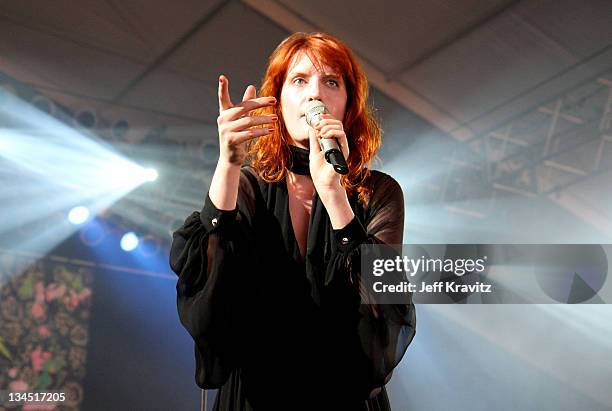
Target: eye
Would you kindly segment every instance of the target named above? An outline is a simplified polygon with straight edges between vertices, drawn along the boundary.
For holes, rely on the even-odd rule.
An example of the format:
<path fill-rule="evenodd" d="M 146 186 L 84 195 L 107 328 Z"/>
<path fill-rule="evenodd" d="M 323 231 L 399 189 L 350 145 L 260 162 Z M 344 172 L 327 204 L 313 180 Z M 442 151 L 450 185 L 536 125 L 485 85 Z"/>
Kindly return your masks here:
<path fill-rule="evenodd" d="M 339 82 L 337 80 L 331 79 L 329 79 L 325 82 L 329 85 L 333 87 L 339 87 Z"/>
<path fill-rule="evenodd" d="M 292 84 L 297 85 L 303 85 L 305 82 L 306 81 L 302 78 L 299 77 L 292 80 Z"/>

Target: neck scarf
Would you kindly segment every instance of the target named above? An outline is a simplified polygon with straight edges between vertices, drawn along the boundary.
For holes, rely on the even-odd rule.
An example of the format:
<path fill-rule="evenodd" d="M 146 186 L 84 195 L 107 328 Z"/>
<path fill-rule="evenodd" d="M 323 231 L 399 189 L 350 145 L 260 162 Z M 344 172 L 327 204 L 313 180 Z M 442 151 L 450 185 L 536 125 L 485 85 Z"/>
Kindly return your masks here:
<path fill-rule="evenodd" d="M 288 168 L 292 172 L 299 175 L 305 175 L 310 176 L 309 163 L 309 150 L 304 149 L 296 146 L 290 145 L 291 160 Z"/>

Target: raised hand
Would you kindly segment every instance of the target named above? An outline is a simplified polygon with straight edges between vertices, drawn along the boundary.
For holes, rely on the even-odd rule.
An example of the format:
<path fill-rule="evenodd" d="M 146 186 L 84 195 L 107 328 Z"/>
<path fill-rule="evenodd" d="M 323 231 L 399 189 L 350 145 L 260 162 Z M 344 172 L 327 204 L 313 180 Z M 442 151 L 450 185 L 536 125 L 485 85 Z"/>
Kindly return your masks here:
<path fill-rule="evenodd" d="M 241 103 L 234 105 L 230 99 L 229 90 L 229 80 L 224 76 L 220 76 L 218 93 L 219 105 L 219 115 L 217 119 L 219 136 L 220 153 L 219 162 L 223 162 L 237 166 L 241 166 L 246 154 L 244 146 L 246 141 L 271 133 L 274 129 L 274 125 L 278 118 L 275 114 L 259 116 L 251 116 L 250 111 L 257 109 L 275 105 L 277 100 L 273 97 L 256 97 L 256 88 L 250 84 L 246 89 Z M 263 127 L 255 126 L 268 125 Z"/>
<path fill-rule="evenodd" d="M 335 171 L 332 165 L 325 160 L 324 154 L 319 145 L 319 138 L 336 138 L 340 146 L 342 152 L 346 159 L 348 159 L 349 151 L 347 138 L 341 121 L 334 119 L 330 114 L 324 114 L 316 125 L 314 129 L 310 128 L 308 132 L 309 136 L 310 152 L 309 164 L 312 181 L 319 196 L 328 213 L 333 229 L 339 229 L 344 227 L 354 218 L 354 214 L 349 203 L 345 189 L 341 184 L 340 174 Z"/>
<path fill-rule="evenodd" d="M 220 76 L 218 93 L 219 105 L 219 116 L 217 120 L 219 135 L 220 156 L 210 184 L 209 195 L 212 202 L 219 210 L 233 210 L 236 206 L 239 186 L 240 170 L 246 154 L 244 146 L 246 141 L 271 133 L 274 129 L 273 125 L 278 119 L 276 115 L 251 116 L 250 112 L 256 109 L 275 105 L 277 100 L 273 97 L 263 97 L 257 98 L 255 87 L 251 85 L 246 89 L 241 103 L 234 105 L 231 101 L 229 94 L 229 80 L 224 76 Z"/>
<path fill-rule="evenodd" d="M 340 183 L 340 176 L 326 160 L 318 142 L 320 138 L 336 138 L 345 159 L 348 159 L 349 151 L 347 138 L 341 121 L 334 118 L 329 114 L 323 114 L 313 129 L 309 127 L 310 159 L 310 170 L 313 183 L 319 195 L 324 195 L 333 191 L 344 190 Z"/>

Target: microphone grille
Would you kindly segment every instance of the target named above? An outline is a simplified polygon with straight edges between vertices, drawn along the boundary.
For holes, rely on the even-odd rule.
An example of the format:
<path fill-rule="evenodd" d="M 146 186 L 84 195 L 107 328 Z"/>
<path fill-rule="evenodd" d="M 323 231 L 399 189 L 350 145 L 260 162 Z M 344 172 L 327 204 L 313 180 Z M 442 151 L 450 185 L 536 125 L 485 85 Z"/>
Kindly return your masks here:
<path fill-rule="evenodd" d="M 305 108 L 305 112 L 306 122 L 313 128 L 316 122 L 321 114 L 329 113 L 329 112 L 323 103 L 319 100 L 313 100 L 306 103 Z"/>

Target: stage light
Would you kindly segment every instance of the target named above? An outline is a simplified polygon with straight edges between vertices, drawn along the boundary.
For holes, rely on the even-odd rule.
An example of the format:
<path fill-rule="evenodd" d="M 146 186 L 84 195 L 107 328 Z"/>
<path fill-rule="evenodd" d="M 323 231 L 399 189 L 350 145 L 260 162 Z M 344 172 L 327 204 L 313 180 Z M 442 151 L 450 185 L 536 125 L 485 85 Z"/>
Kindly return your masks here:
<path fill-rule="evenodd" d="M 112 136 L 116 139 L 123 140 L 126 136 L 129 130 L 129 124 L 126 120 L 122 119 L 121 119 L 116 122 L 113 125 L 111 129 Z"/>
<path fill-rule="evenodd" d="M 71 209 L 68 215 L 68 219 L 72 224 L 77 225 L 83 224 L 89 217 L 90 213 L 87 207 L 82 206 L 78 206 Z"/>
<path fill-rule="evenodd" d="M 90 130 L 94 128 L 97 122 L 97 118 L 94 112 L 87 110 L 83 110 L 78 112 L 74 118 L 75 124 L 77 127 L 85 129 Z"/>
<path fill-rule="evenodd" d="M 49 115 L 54 116 L 56 112 L 56 107 L 54 103 L 48 98 L 42 95 L 35 95 L 31 100 L 31 104 L 40 111 Z"/>
<path fill-rule="evenodd" d="M 136 187 L 146 182 L 150 182 L 155 181 L 158 177 L 158 172 L 152 168 L 145 168 L 124 159 L 118 158 L 105 164 L 98 170 L 97 175 L 99 182 L 102 186 L 111 188 L 130 187 Z"/>
<path fill-rule="evenodd" d="M 107 209 L 144 183 L 155 180 L 157 173 L 129 159 L 114 147 L 102 141 L 89 131 L 101 125 L 95 110 L 79 110 L 73 118 L 74 129 L 52 116 L 48 115 L 47 111 L 63 116 L 63 111 L 51 100 L 43 96 L 37 97 L 29 104 L 3 88 L 0 97 L 0 118 L 4 119 L 0 131 L 0 175 L 12 176 L 5 180 L 2 193 L 3 203 L 13 204 L 3 211 L 0 221 L 0 232 L 7 232 L 23 226 L 39 225 L 39 218 L 50 226 L 42 233 L 29 237 L 27 241 L 11 241 L 10 235 L 0 239 L 0 249 L 10 249 L 43 255 L 77 230 L 81 233 L 83 242 L 91 247 L 100 244 L 106 236 L 104 227 L 96 227 L 95 215 Z M 114 133 L 119 136 L 129 128 L 127 121 L 117 121 Z M 78 209 L 70 210 L 77 205 L 87 205 L 88 210 Z"/>
<path fill-rule="evenodd" d="M 135 233 L 131 232 L 126 233 L 122 236 L 120 243 L 122 249 L 127 252 L 132 251 L 138 247 L 139 241 L 139 240 Z"/>
<path fill-rule="evenodd" d="M 146 168 L 148 169 L 144 169 L 144 179 L 147 181 L 152 182 L 158 179 L 158 173 L 155 169 L 151 168 Z"/>

